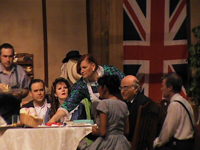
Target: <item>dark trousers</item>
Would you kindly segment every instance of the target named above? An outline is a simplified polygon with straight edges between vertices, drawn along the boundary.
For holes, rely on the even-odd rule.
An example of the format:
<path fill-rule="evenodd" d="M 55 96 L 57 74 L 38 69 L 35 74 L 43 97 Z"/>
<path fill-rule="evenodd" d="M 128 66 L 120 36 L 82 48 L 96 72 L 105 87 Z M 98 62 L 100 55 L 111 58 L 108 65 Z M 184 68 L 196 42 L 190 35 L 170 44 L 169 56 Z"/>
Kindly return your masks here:
<path fill-rule="evenodd" d="M 160 147 L 155 149 L 156 150 L 193 150 L 194 144 L 194 139 L 180 140 L 173 138 L 169 141 L 169 142 L 164 145 Z"/>

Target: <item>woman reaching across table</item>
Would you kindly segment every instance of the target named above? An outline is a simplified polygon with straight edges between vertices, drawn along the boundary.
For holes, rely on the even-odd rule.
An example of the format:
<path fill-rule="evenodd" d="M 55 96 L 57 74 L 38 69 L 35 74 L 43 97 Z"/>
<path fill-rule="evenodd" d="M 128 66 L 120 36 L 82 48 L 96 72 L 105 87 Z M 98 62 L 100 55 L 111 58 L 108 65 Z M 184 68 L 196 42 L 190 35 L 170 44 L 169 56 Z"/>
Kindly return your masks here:
<path fill-rule="evenodd" d="M 69 115 L 70 112 L 79 105 L 82 100 L 82 99 L 86 98 L 91 102 L 94 109 L 92 109 L 92 114 L 95 120 L 96 114 L 96 107 L 100 100 L 99 97 L 98 88 L 98 84 L 97 82 L 98 78 L 104 75 L 117 75 L 121 79 L 120 80 L 125 76 L 123 72 L 112 66 L 104 65 L 100 66 L 92 55 L 88 54 L 83 54 L 79 59 L 77 65 L 77 73 L 81 74 L 82 76 L 72 87 L 71 92 L 69 96 L 63 104 L 58 110 L 54 116 L 50 119 L 49 123 L 58 121 L 62 116 Z"/>
<path fill-rule="evenodd" d="M 55 114 L 57 110 L 65 101 L 69 95 L 71 91 L 71 87 L 69 83 L 66 79 L 62 77 L 58 77 L 58 79 L 57 77 L 53 83 L 51 91 L 51 96 L 50 100 L 51 106 L 49 113 L 50 117 L 51 117 Z M 65 122 L 75 118 L 75 119 L 79 119 L 74 117 L 78 115 L 75 115 L 78 113 L 76 109 L 70 113 L 72 114 L 67 117 L 62 117 L 60 120 L 60 122 Z M 83 105 L 82 107 L 84 107 Z M 84 115 L 83 117 L 85 117 Z"/>
<path fill-rule="evenodd" d="M 124 135 L 128 135 L 129 131 L 129 121 L 128 117 L 129 113 L 126 103 L 117 98 L 117 94 L 120 93 L 119 87 L 120 85 L 120 81 L 118 76 L 114 75 L 109 75 L 111 76 L 106 76 L 100 77 L 98 81 L 100 97 L 105 98 L 98 104 L 97 109 L 97 111 L 100 116 L 100 123 L 99 127 L 95 125 L 92 129 L 92 133 L 95 135 L 99 136 L 91 146 L 86 149 L 89 150 L 105 150 L 103 149 L 110 150 L 130 150 L 131 148 L 130 144 Z"/>

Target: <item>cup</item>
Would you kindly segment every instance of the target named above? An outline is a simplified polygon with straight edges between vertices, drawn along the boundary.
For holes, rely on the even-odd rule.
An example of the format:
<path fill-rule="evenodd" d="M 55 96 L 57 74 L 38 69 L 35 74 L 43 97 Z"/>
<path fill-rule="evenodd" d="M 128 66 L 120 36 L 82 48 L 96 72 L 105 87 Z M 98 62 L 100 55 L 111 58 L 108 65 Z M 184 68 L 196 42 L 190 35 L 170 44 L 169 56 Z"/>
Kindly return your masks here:
<path fill-rule="evenodd" d="M 19 115 L 12 115 L 12 124 L 19 123 Z"/>

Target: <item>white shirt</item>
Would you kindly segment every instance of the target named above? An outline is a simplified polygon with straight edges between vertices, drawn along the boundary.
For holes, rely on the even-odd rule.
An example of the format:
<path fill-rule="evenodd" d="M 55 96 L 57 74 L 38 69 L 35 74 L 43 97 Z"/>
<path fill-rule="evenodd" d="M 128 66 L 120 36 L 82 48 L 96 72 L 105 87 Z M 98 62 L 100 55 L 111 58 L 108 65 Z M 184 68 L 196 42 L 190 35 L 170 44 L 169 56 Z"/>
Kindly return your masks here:
<path fill-rule="evenodd" d="M 36 112 L 37 116 L 38 114 L 38 117 L 44 119 L 45 116 L 47 111 L 48 106 L 47 101 L 45 98 L 44 104 L 41 106 L 36 106 L 34 103 L 34 105 Z"/>
<path fill-rule="evenodd" d="M 185 99 L 179 94 L 175 94 L 171 99 L 170 101 L 170 105 L 168 107 L 167 111 L 167 115 L 164 122 L 160 135 L 155 139 L 154 144 L 154 149 L 157 145 L 159 147 L 167 143 L 173 137 L 177 139 L 182 140 L 193 138 L 194 131 L 193 130 L 189 116 L 187 112 L 183 106 L 178 102 L 173 102 L 176 100 L 180 101 L 181 102 L 185 105 L 189 112 L 191 116 L 194 125 L 194 115 L 193 110 L 189 102 Z"/>

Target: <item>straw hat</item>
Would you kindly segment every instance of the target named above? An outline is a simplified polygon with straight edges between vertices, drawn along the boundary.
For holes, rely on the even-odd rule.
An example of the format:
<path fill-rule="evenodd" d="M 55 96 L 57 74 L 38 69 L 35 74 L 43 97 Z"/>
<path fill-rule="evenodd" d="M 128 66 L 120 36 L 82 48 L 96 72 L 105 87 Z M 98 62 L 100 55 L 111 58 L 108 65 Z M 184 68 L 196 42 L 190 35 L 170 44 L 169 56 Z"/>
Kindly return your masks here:
<path fill-rule="evenodd" d="M 74 84 L 75 82 L 81 78 L 81 75 L 77 73 L 77 60 L 71 59 L 69 59 L 67 63 L 67 68 L 69 80 Z"/>

